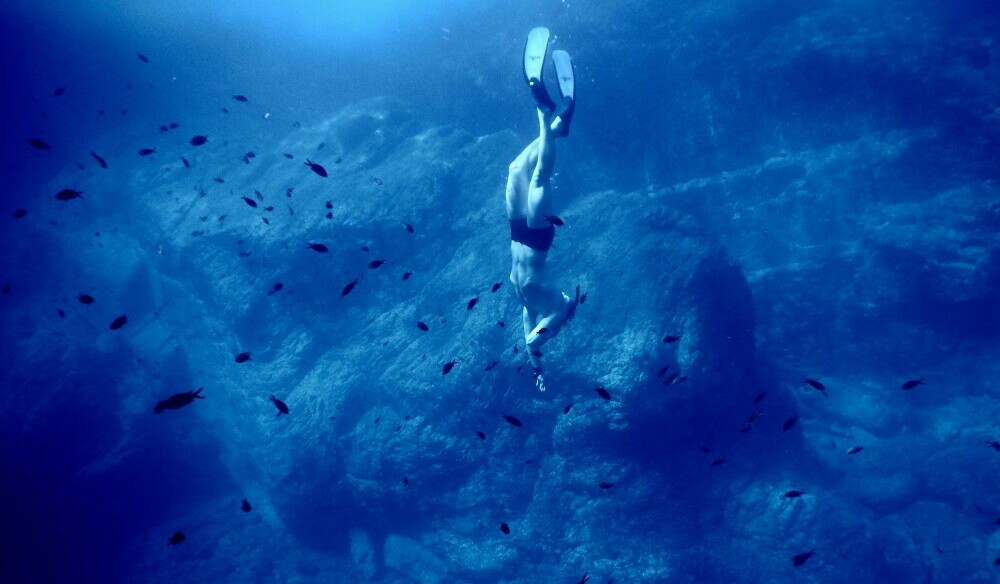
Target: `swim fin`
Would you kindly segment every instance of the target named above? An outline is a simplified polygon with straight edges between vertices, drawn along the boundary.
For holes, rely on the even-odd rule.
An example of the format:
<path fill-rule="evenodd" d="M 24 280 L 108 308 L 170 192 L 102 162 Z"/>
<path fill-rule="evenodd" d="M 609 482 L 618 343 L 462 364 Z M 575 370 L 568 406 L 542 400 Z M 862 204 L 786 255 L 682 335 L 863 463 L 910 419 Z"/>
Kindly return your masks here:
<path fill-rule="evenodd" d="M 526 43 L 524 53 L 524 74 L 534 99 L 538 107 L 548 114 L 555 110 L 556 106 L 546 90 L 543 79 L 543 71 L 550 33 L 546 27 L 538 27 L 530 30 Z"/>
<path fill-rule="evenodd" d="M 568 135 L 570 122 L 575 108 L 575 78 L 573 65 L 569 54 L 562 50 L 557 50 L 552 53 L 552 57 L 558 80 L 562 101 L 554 116 L 562 120 L 560 135 L 564 137 Z"/>

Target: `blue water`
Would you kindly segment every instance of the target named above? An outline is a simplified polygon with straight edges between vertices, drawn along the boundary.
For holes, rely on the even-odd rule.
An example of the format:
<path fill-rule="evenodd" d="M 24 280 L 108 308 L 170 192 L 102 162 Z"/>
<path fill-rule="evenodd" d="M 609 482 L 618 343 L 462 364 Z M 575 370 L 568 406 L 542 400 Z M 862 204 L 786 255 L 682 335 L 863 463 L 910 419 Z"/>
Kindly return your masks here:
<path fill-rule="evenodd" d="M 1 6 L 0 197 L 0 582 L 168 582 L 575 583 L 799 582 L 987 583 L 1000 581 L 1000 256 L 1000 11 L 988 1 L 419 1 L 170 2 L 10 0 Z M 537 134 L 537 121 L 520 66 L 526 33 L 542 24 L 574 59 L 578 102 L 569 137 L 557 142 L 554 212 L 563 219 L 547 264 L 559 288 L 588 294 L 575 319 L 545 348 L 547 392 L 534 388 L 510 274 L 510 252 L 503 198 L 508 164 Z M 154 415 L 157 402 L 200 388 L 204 399 Z M 83 192 L 80 198 L 57 200 L 64 188 Z"/>

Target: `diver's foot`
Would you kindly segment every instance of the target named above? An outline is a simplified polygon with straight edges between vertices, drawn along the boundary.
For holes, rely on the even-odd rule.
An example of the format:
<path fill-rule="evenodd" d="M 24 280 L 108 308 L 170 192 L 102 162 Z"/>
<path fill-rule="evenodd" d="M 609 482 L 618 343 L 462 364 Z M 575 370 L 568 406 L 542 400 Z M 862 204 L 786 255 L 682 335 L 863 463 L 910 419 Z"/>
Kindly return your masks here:
<path fill-rule="evenodd" d="M 546 27 L 537 27 L 529 32 L 524 51 L 524 74 L 533 98 L 539 109 L 546 113 L 550 113 L 556 109 L 556 105 L 549 95 L 543 80 L 543 71 L 550 33 Z"/>
<path fill-rule="evenodd" d="M 551 128 L 559 137 L 566 137 L 569 132 L 569 127 L 575 108 L 575 75 L 572 61 L 568 53 L 562 50 L 557 50 L 552 53 L 553 63 L 555 67 L 562 101 L 558 107 L 554 107 L 554 117 Z"/>

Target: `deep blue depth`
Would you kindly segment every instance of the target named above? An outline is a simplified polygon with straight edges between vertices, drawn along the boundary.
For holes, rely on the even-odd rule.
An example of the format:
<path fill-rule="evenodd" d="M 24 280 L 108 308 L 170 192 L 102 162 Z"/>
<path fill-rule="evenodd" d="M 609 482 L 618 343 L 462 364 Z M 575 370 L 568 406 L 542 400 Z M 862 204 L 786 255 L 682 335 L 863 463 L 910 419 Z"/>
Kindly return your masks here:
<path fill-rule="evenodd" d="M 986 1 L 569 1 L 319 2 L 14 2 L 0 6 L 0 179 L 0 502 L 0 582 L 580 582 L 801 582 L 1000 582 L 1000 358 L 1000 9 Z M 530 380 L 517 302 L 507 280 L 510 260 L 502 197 L 507 166 L 538 128 L 520 66 L 525 34 L 541 24 L 575 60 L 578 100 L 571 136 L 558 144 L 556 209 L 567 225 L 558 227 L 549 266 L 560 287 L 589 293 L 574 322 L 547 348 L 553 388 L 540 394 Z M 201 387 L 205 398 L 154 415 L 156 402 Z M 63 189 L 83 191 L 81 199 L 57 200 Z M 306 160 L 324 165 L 329 178 L 311 172 Z"/>

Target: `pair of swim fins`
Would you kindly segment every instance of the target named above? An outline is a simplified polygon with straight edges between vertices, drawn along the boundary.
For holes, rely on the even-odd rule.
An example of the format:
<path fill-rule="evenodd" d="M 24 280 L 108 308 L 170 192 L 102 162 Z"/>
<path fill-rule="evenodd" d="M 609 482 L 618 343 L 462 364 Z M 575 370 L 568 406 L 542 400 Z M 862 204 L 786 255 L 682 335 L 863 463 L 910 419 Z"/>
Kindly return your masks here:
<path fill-rule="evenodd" d="M 559 105 L 553 101 L 544 84 L 544 68 L 550 34 L 546 27 L 539 27 L 530 31 L 526 42 L 524 54 L 524 71 L 525 77 L 537 106 L 547 114 L 554 113 L 554 117 L 563 120 L 559 135 L 564 136 L 568 135 L 570 123 L 575 106 L 575 81 L 573 65 L 569 54 L 563 50 L 552 51 L 552 62 L 555 70 L 562 100 Z"/>

